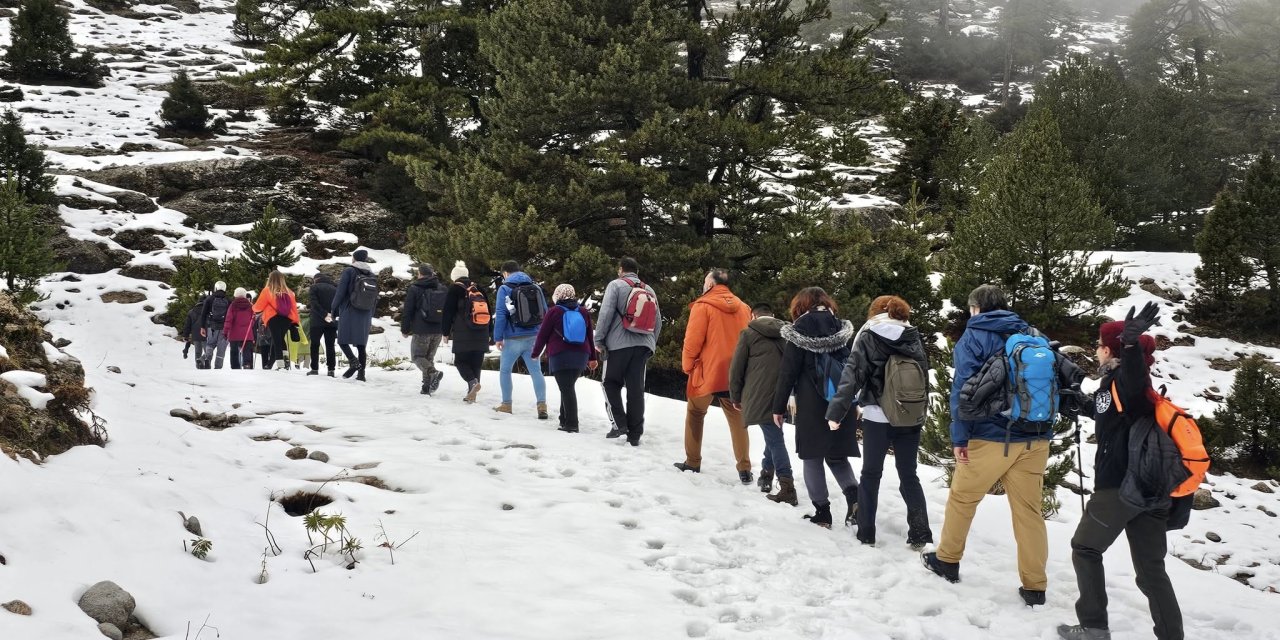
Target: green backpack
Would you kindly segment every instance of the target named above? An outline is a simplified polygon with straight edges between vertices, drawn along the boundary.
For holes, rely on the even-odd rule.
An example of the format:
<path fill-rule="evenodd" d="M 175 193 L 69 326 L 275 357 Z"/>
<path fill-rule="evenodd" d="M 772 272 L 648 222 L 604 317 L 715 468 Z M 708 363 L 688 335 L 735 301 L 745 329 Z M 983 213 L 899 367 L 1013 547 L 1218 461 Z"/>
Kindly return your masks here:
<path fill-rule="evenodd" d="M 915 427 L 924 423 L 928 402 L 928 374 L 918 361 L 900 354 L 893 354 L 888 360 L 885 368 L 883 393 L 880 399 L 880 407 L 891 425 L 895 427 Z"/>

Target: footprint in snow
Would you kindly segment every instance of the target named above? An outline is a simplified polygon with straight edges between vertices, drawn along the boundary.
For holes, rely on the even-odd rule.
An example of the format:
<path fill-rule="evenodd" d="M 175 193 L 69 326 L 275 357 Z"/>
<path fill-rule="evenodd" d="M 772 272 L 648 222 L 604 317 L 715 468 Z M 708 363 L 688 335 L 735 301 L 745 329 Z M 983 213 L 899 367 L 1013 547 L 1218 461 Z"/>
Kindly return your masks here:
<path fill-rule="evenodd" d="M 632 530 L 639 528 L 639 524 L 637 521 L 628 519 L 620 521 L 620 523 L 625 529 Z"/>

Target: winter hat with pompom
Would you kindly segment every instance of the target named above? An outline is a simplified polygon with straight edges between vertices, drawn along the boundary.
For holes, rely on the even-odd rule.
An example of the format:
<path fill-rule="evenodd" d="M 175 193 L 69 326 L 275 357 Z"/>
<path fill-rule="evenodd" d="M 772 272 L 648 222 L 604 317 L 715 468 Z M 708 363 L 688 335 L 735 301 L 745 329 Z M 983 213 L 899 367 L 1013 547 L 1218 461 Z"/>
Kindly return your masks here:
<path fill-rule="evenodd" d="M 573 286 L 567 283 L 557 286 L 552 297 L 554 303 L 557 303 L 563 300 L 574 299 L 576 298 L 576 292 Z"/>
<path fill-rule="evenodd" d="M 469 277 L 469 271 L 464 261 L 458 260 L 460 261 L 456 261 L 455 265 L 451 272 L 451 279 L 456 281 L 462 278 Z"/>
<path fill-rule="evenodd" d="M 247 298 L 247 291 L 242 287 L 237 287 L 234 292 L 234 297 L 239 298 Z"/>
<path fill-rule="evenodd" d="M 227 287 L 226 283 L 222 281 L 215 282 L 214 289 L 216 291 L 226 291 Z"/>

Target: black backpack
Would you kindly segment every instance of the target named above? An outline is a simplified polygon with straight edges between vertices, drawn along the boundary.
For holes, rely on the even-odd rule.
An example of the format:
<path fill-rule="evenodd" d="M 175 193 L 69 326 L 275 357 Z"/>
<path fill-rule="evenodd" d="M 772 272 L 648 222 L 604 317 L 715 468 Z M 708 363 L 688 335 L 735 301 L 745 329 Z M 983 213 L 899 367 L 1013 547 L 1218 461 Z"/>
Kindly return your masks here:
<path fill-rule="evenodd" d="M 352 290 L 350 294 L 350 306 L 356 310 L 367 311 L 375 311 L 379 297 L 379 283 L 376 275 L 358 272 L 352 282 Z"/>
<path fill-rule="evenodd" d="M 448 289 L 438 286 L 423 289 L 418 298 L 418 315 L 423 321 L 429 324 L 442 324 Z"/>
<path fill-rule="evenodd" d="M 208 321 L 216 330 L 220 330 L 225 320 L 230 304 L 230 300 L 224 296 L 220 297 L 214 296 L 211 301 Z"/>
<path fill-rule="evenodd" d="M 515 326 L 528 329 L 539 327 L 546 312 L 546 304 L 540 287 L 533 283 L 523 283 L 514 287 L 509 294 L 514 311 L 512 315 L 512 321 Z"/>

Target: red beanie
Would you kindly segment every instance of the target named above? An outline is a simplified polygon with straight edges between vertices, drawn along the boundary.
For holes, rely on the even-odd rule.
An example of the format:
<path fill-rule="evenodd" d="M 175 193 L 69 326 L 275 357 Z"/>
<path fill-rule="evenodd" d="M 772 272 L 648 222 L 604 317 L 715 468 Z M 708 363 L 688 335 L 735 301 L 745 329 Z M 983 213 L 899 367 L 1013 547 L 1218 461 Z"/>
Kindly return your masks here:
<path fill-rule="evenodd" d="M 1121 341 L 1121 336 L 1125 323 L 1120 320 L 1103 324 L 1100 328 L 1100 341 L 1102 345 L 1109 348 L 1117 358 L 1123 353 L 1124 347 Z M 1156 341 L 1152 336 L 1145 334 L 1140 336 L 1139 342 L 1143 350 L 1148 368 L 1154 364 L 1154 354 L 1156 347 Z"/>

